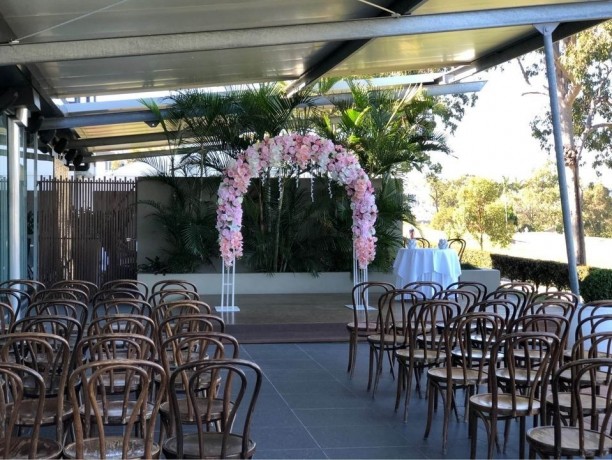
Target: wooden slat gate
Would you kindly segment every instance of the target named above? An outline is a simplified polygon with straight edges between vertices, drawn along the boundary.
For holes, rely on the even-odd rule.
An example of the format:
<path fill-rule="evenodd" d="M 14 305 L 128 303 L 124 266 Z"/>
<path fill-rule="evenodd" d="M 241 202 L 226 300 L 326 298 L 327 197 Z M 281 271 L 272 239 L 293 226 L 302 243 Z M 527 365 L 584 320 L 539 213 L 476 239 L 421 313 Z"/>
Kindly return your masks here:
<path fill-rule="evenodd" d="M 48 284 L 65 279 L 77 279 L 91 281 L 99 286 L 110 280 L 126 278 L 136 278 L 137 269 L 136 260 L 136 183 L 132 180 L 122 180 L 106 179 L 101 180 L 53 178 L 39 180 L 39 279 Z"/>

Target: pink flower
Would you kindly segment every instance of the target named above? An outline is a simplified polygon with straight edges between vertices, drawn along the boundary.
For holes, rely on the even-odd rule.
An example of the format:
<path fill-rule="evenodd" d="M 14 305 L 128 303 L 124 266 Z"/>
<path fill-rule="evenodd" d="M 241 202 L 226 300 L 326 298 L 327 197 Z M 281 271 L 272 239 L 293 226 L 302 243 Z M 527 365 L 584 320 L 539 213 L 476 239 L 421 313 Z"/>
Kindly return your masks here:
<path fill-rule="evenodd" d="M 218 192 L 217 223 L 216 227 L 219 232 L 219 243 L 221 256 L 226 266 L 232 266 L 235 260 L 243 255 L 242 220 L 242 197 L 247 191 L 251 179 L 270 167 L 287 168 L 285 167 L 306 169 L 310 163 L 321 171 L 329 174 L 332 179 L 345 186 L 346 191 L 351 200 L 351 208 L 353 212 L 353 224 L 352 228 L 356 258 L 361 269 L 366 269 L 369 263 L 374 260 L 376 249 L 376 240 L 374 226 L 378 213 L 374 198 L 371 182 L 359 164 L 356 156 L 340 145 L 335 145 L 328 139 L 323 139 L 314 134 L 301 135 L 293 133 L 281 135 L 271 138 L 267 136 L 261 141 L 250 146 L 233 161 L 229 162 Z"/>

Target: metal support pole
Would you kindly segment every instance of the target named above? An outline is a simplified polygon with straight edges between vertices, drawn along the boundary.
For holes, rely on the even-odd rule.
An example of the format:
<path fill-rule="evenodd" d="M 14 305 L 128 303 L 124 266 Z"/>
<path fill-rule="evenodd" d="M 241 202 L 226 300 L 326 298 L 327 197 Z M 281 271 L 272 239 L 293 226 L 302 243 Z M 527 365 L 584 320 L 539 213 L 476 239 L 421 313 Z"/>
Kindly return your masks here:
<path fill-rule="evenodd" d="M 21 211 L 21 171 L 20 158 L 22 142 L 22 127 L 27 124 L 27 109 L 18 108 L 15 117 L 9 117 L 7 130 L 8 140 L 8 210 L 9 218 L 8 223 L 9 269 L 8 273 L 10 279 L 17 279 L 22 278 L 21 235 L 21 221 L 23 217 Z"/>
<path fill-rule="evenodd" d="M 562 140 L 556 75 L 553 46 L 552 35 L 558 24 L 542 24 L 534 26 L 543 35 L 550 102 L 558 178 L 563 219 L 564 230 L 568 263 L 569 281 L 571 290 L 574 294 L 579 295 L 579 287 L 577 271 L 576 257 L 573 238 L 573 234 L 565 168 L 563 140 Z"/>

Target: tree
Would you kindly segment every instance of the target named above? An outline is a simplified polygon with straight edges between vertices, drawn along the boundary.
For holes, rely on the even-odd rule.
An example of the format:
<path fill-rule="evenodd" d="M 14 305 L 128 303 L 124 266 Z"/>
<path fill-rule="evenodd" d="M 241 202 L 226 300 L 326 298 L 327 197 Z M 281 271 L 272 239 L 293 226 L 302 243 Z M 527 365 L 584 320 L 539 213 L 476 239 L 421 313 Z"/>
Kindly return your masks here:
<path fill-rule="evenodd" d="M 612 238 L 612 195 L 610 190 L 601 184 L 591 184 L 583 191 L 584 209 L 583 215 L 585 231 L 589 236 Z"/>
<path fill-rule="evenodd" d="M 501 199 L 503 188 L 501 184 L 484 178 L 467 176 L 459 180 L 446 182 L 446 189 L 440 203 L 440 209 L 433 218 L 432 227 L 444 230 L 449 236 L 456 232 L 457 236 L 462 235 L 457 229 L 463 228 L 479 242 L 480 248 L 484 248 L 485 235 L 489 238 L 491 243 L 506 247 L 511 241 L 515 227 L 513 223 L 506 220 L 507 212 L 506 204 Z"/>
<path fill-rule="evenodd" d="M 556 66 L 557 92 L 559 98 L 561 127 L 565 164 L 568 174 L 568 193 L 571 198 L 570 204 L 575 241 L 577 264 L 586 264 L 586 257 L 580 185 L 580 169 L 587 161 L 586 155 L 591 154 L 590 162 L 594 168 L 603 165 L 612 167 L 612 90 L 611 86 L 612 68 L 612 21 L 608 21 L 597 26 L 554 43 L 554 58 Z M 543 148 L 550 151 L 552 147 L 552 128 L 550 111 L 534 119 L 531 125 L 534 137 L 538 139 Z M 525 65 L 525 59 L 518 60 L 526 80 L 532 83 L 535 76 L 544 73 L 545 69 L 542 52 L 533 64 Z"/>
<path fill-rule="evenodd" d="M 323 136 L 343 145 L 357 154 L 361 165 L 371 178 L 395 175 L 415 169 L 420 171 L 429 166 L 437 170 L 437 165 L 432 164 L 429 153 L 434 151 L 449 153 L 444 134 L 440 131 L 436 116 L 445 123 L 453 118 L 453 114 L 445 103 L 428 96 L 417 87 L 399 90 L 380 89 L 373 87 L 367 82 L 347 80 L 351 95 L 350 101 L 328 93 L 332 82 L 324 81 L 315 89 L 327 97 L 334 105 L 331 110 L 326 109 L 319 111 L 319 116 L 315 121 L 317 131 Z"/>
<path fill-rule="evenodd" d="M 518 228 L 522 229 L 526 227 L 532 231 L 552 231 L 562 232 L 563 226 L 560 203 L 560 197 L 557 174 L 552 163 L 549 163 L 534 172 L 532 176 L 522 182 L 520 188 L 514 191 L 511 195 L 512 208 L 516 217 Z"/>

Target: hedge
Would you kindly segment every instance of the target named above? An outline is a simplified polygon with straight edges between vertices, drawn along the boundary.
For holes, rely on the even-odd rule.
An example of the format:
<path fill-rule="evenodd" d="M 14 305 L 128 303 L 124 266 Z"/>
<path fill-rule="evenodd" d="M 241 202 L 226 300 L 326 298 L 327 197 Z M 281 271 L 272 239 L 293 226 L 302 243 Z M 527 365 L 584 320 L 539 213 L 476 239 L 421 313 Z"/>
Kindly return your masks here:
<path fill-rule="evenodd" d="M 485 251 L 471 250 L 466 250 L 462 262 L 464 268 L 476 267 L 483 268 L 493 268 L 499 270 L 501 277 L 515 281 L 530 282 L 537 286 L 553 287 L 559 290 L 569 290 L 569 272 L 567 263 L 546 260 L 530 259 L 498 254 L 491 254 Z M 578 273 L 580 294 L 585 302 L 597 300 L 612 299 L 612 270 L 608 269 L 586 266 L 578 266 Z"/>

